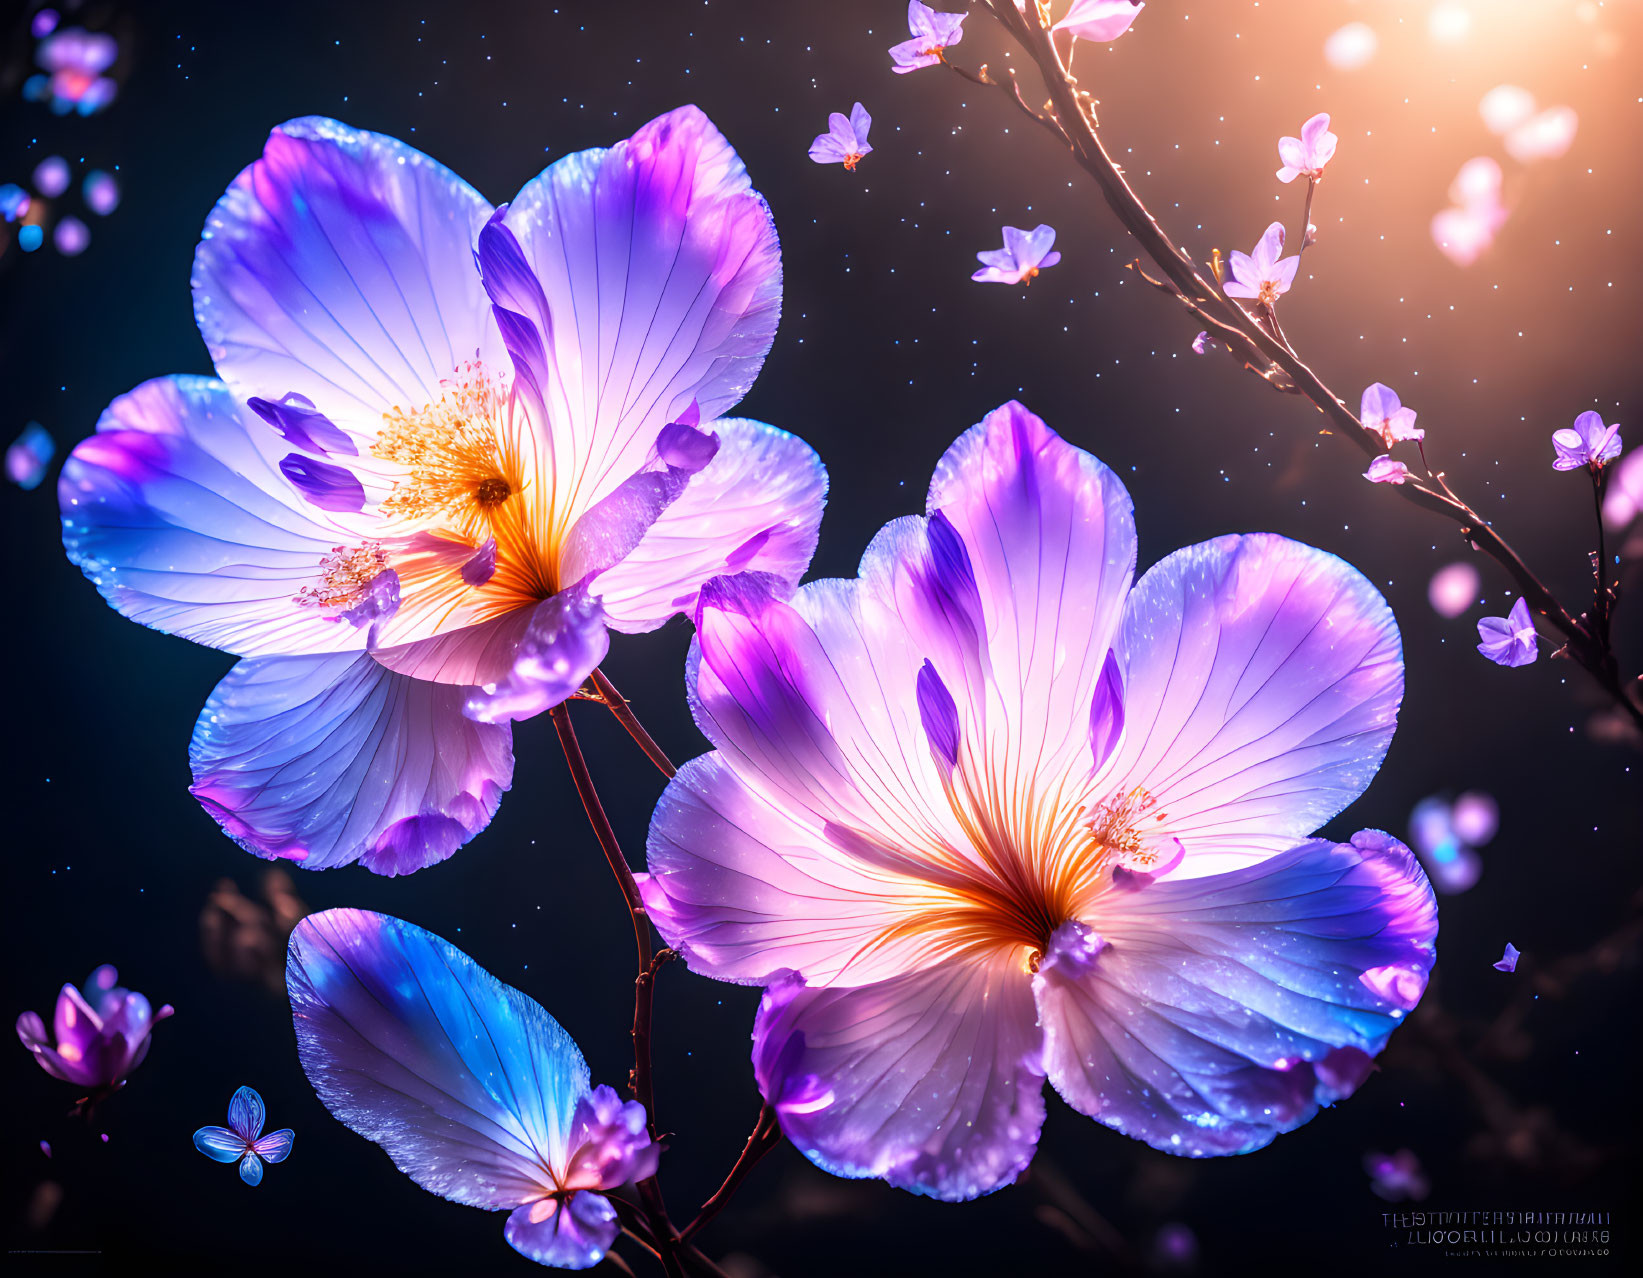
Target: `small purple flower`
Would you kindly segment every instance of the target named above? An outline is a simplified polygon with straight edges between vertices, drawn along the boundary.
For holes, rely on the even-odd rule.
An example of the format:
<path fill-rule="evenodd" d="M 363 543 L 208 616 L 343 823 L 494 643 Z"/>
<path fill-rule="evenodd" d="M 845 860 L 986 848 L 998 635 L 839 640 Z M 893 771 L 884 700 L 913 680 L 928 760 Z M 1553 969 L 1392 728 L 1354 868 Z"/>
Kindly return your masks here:
<path fill-rule="evenodd" d="M 39 1013 L 25 1011 L 15 1023 L 19 1037 L 48 1074 L 92 1092 L 106 1094 L 120 1088 L 148 1053 L 152 1025 L 174 1014 L 170 1004 L 153 1013 L 145 996 L 117 986 L 117 969 L 107 964 L 95 970 L 85 985 L 86 995 L 70 983 L 62 986 L 54 1013 L 54 1046 Z"/>
<path fill-rule="evenodd" d="M 849 117 L 835 111 L 829 118 L 829 131 L 816 137 L 808 150 L 809 157 L 818 164 L 841 163 L 846 170 L 854 170 L 858 162 L 873 149 L 867 140 L 872 121 L 871 117 L 860 102 L 856 102 Z"/>
<path fill-rule="evenodd" d="M 1299 262 L 1299 257 L 1280 258 L 1286 237 L 1283 225 L 1276 221 L 1271 223 L 1249 256 L 1234 250 L 1230 255 L 1230 269 L 1234 280 L 1223 285 L 1225 294 L 1232 297 L 1253 299 L 1264 305 L 1270 306 L 1291 287 Z"/>
<path fill-rule="evenodd" d="M 1586 411 L 1577 416 L 1572 427 L 1558 430 L 1552 436 L 1555 451 L 1554 470 L 1566 471 L 1588 466 L 1595 472 L 1620 455 L 1623 446 L 1618 423 L 1605 426 L 1600 415 L 1594 411 Z"/>
<path fill-rule="evenodd" d="M 1396 393 L 1384 384 L 1377 382 L 1366 388 L 1361 396 L 1360 421 L 1365 429 L 1379 434 L 1388 449 L 1396 442 L 1423 440 L 1425 431 L 1414 426 L 1417 415 L 1415 410 L 1402 405 Z"/>
<path fill-rule="evenodd" d="M 265 1107 L 259 1094 L 248 1086 L 242 1086 L 233 1094 L 228 1109 L 228 1127 L 208 1126 L 197 1130 L 193 1136 L 193 1144 L 203 1154 L 217 1162 L 238 1162 L 240 1177 L 245 1184 L 255 1187 L 262 1179 L 262 1159 L 274 1164 L 283 1161 L 290 1153 L 294 1139 L 294 1130 L 284 1129 L 262 1136 L 265 1119 Z"/>
<path fill-rule="evenodd" d="M 1283 166 L 1275 174 L 1281 182 L 1289 183 L 1298 177 L 1306 177 L 1311 181 L 1321 180 L 1326 165 L 1334 156 L 1338 141 L 1337 135 L 1329 131 L 1330 117 L 1328 113 L 1318 113 L 1305 122 L 1299 138 L 1288 136 L 1280 138 L 1278 147 Z"/>
<path fill-rule="evenodd" d="M 911 0 L 908 9 L 908 26 L 912 38 L 892 47 L 889 52 L 896 65 L 892 68 L 898 75 L 941 63 L 944 49 L 962 42 L 962 27 L 966 14 L 935 10 L 917 0 Z"/>
<path fill-rule="evenodd" d="M 1515 972 L 1518 961 L 1521 956 L 1521 951 L 1507 941 L 1502 958 L 1494 963 L 1493 967 L 1500 971 L 1510 973 Z"/>
<path fill-rule="evenodd" d="M 1403 484 L 1409 479 L 1409 472 L 1406 464 L 1385 455 L 1374 458 L 1363 477 L 1375 483 Z"/>
<path fill-rule="evenodd" d="M 1525 599 L 1519 598 L 1506 618 L 1486 617 L 1477 623 L 1479 640 L 1478 651 L 1492 661 L 1503 666 L 1516 667 L 1532 663 L 1538 656 L 1538 637 L 1530 610 Z"/>
<path fill-rule="evenodd" d="M 1053 26 L 1052 30 L 1068 30 L 1074 37 L 1095 42 L 1110 42 L 1120 37 L 1128 30 L 1144 7 L 1144 3 L 1132 3 L 1127 0 L 1076 0 L 1067 15 Z"/>
<path fill-rule="evenodd" d="M 1393 1154 L 1372 1151 L 1366 1154 L 1363 1161 L 1365 1170 L 1371 1179 L 1371 1189 L 1376 1195 L 1389 1202 L 1409 1200 L 1421 1201 L 1429 1194 L 1430 1187 L 1416 1155 L 1408 1149 L 1402 1149 Z"/>
<path fill-rule="evenodd" d="M 1211 340 L 1207 331 L 1200 331 L 1192 342 L 1192 350 L 1197 354 L 1206 354 L 1217 344 Z"/>
<path fill-rule="evenodd" d="M 25 490 L 32 490 L 40 484 L 55 453 L 55 443 L 49 432 L 37 422 L 30 422 L 7 449 L 5 456 L 5 470 L 7 478 Z"/>
<path fill-rule="evenodd" d="M 1043 269 L 1055 266 L 1061 259 L 1061 254 L 1051 249 L 1057 235 L 1053 227 L 1042 223 L 1031 231 L 1009 226 L 1003 228 L 1003 249 L 978 252 L 977 257 L 984 267 L 971 275 L 972 281 L 1027 285 Z"/>

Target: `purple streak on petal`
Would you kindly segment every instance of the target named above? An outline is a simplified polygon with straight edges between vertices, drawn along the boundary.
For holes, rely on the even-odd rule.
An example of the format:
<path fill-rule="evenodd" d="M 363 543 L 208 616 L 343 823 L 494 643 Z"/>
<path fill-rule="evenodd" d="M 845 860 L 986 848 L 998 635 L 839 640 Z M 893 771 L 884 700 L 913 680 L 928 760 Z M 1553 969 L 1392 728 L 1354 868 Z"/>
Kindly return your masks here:
<path fill-rule="evenodd" d="M 930 661 L 926 659 L 919 671 L 916 682 L 916 700 L 921 721 L 932 750 L 944 762 L 949 770 L 956 766 L 960 739 L 960 724 L 954 699 Z"/>
<path fill-rule="evenodd" d="M 321 509 L 336 512 L 357 512 L 363 509 L 366 499 L 362 483 L 352 471 L 342 467 L 293 453 L 280 460 L 279 469 L 309 503 Z"/>
<path fill-rule="evenodd" d="M 1090 720 L 1090 740 L 1092 752 L 1092 770 L 1099 771 L 1116 750 L 1122 735 L 1124 725 L 1123 684 L 1116 653 L 1109 650 L 1091 703 Z"/>
<path fill-rule="evenodd" d="M 573 1194 L 568 1200 L 545 1198 L 519 1207 L 511 1213 L 504 1227 L 505 1239 L 514 1249 L 537 1263 L 561 1269 L 578 1270 L 590 1268 L 602 1260 L 617 1237 L 620 1225 L 614 1208 L 603 1195 L 584 1191 Z"/>
<path fill-rule="evenodd" d="M 771 539 L 773 529 L 763 529 L 751 536 L 727 556 L 725 562 L 726 575 L 735 575 L 743 571 L 759 556 Z"/>
<path fill-rule="evenodd" d="M 570 530 L 560 559 L 562 580 L 595 590 L 598 575 L 626 559 L 666 510 L 685 491 L 690 475 L 674 467 L 638 471 L 593 505 Z"/>
<path fill-rule="evenodd" d="M 270 1163 L 282 1162 L 290 1153 L 294 1142 L 294 1131 L 290 1129 L 282 1129 L 260 1137 L 253 1143 L 252 1150 L 261 1158 Z"/>
<path fill-rule="evenodd" d="M 289 392 L 277 402 L 254 396 L 248 399 L 247 406 L 295 447 L 304 452 L 321 455 L 338 454 L 357 456 L 360 450 L 354 440 L 316 409 L 306 397 Z"/>
<path fill-rule="evenodd" d="M 464 562 L 460 570 L 461 577 L 470 587 L 481 587 L 488 583 L 495 574 L 497 563 L 497 546 L 495 538 L 491 537 Z"/>
<path fill-rule="evenodd" d="M 585 589 L 573 586 L 537 605 L 518 644 L 510 672 L 494 683 L 471 690 L 462 713 L 480 723 L 495 724 L 528 718 L 557 706 L 576 692 L 605 657 L 609 642 L 602 607 Z"/>

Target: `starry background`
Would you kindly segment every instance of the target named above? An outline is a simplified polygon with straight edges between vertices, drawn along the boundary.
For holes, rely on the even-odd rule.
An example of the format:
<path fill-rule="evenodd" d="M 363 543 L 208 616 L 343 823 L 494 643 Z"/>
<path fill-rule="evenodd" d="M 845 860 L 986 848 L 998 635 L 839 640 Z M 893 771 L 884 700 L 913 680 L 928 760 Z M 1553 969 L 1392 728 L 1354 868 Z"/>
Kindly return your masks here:
<path fill-rule="evenodd" d="M 78 18 L 121 36 L 120 99 L 94 119 L 58 119 L 16 91 L 32 49 L 24 16 L 1 25 L 0 181 L 22 181 L 46 154 L 118 172 L 125 198 L 80 257 L 0 252 L 0 435 L 39 419 L 67 450 L 112 397 L 159 373 L 210 371 L 189 311 L 189 260 L 206 211 L 279 120 L 317 112 L 409 140 L 502 201 L 548 161 L 617 139 L 675 104 L 699 103 L 738 147 L 782 232 L 784 322 L 743 412 L 803 435 L 829 463 L 833 488 L 812 575 L 846 575 L 881 522 L 920 508 L 930 469 L 950 439 L 1011 396 L 1120 472 L 1135 497 L 1143 569 L 1175 547 L 1227 531 L 1279 531 L 1350 558 L 1384 589 L 1403 626 L 1409 683 L 1400 731 L 1378 780 L 1328 831 L 1403 827 L 1419 797 L 1480 787 L 1499 797 L 1503 821 L 1476 889 L 1444 900 L 1435 991 L 1357 1098 L 1254 1156 L 1197 1164 L 1168 1159 L 1082 1118 L 1052 1097 L 1040 1159 L 1022 1184 L 963 1208 L 824 1177 L 788 1147 L 771 1156 L 701 1241 L 737 1275 L 1076 1274 L 1155 1270 L 1161 1229 L 1189 1227 L 1200 1273 L 1445 1271 L 1386 1228 L 1361 1163 L 1367 1149 L 1413 1149 L 1433 1184 L 1426 1208 L 1615 1211 L 1611 1266 L 1636 1262 L 1636 936 L 1600 951 L 1592 973 L 1555 965 L 1635 919 L 1642 830 L 1636 752 L 1593 739 L 1582 672 L 1558 662 L 1501 670 L 1473 652 L 1475 619 L 1510 605 L 1505 577 L 1481 560 L 1486 606 L 1445 622 L 1426 603 L 1427 578 L 1466 550 L 1453 529 L 1372 485 L 1311 408 L 1188 346 L 1196 326 L 1123 268 L 1134 252 L 1082 174 L 1002 99 L 939 68 L 895 77 L 883 50 L 905 36 L 897 0 L 319 4 L 88 4 Z M 1643 256 L 1634 161 L 1643 137 L 1636 6 L 1490 0 L 1459 44 L 1433 41 L 1430 4 L 1394 0 L 1153 0 L 1128 37 L 1078 55 L 1110 146 L 1167 228 L 1196 253 L 1250 246 L 1273 217 L 1298 230 L 1303 190 L 1275 182 L 1276 138 L 1327 109 L 1342 140 L 1313 214 L 1321 233 L 1281 314 L 1296 347 L 1351 403 L 1370 380 L 1388 381 L 1419 411 L 1433 457 L 1571 602 L 1589 590 L 1590 506 L 1585 477 L 1552 473 L 1549 433 L 1593 407 L 1643 441 L 1634 285 Z M 178 1007 L 129 1087 L 102 1111 L 103 1144 L 62 1116 L 73 1096 L 16 1048 L 0 1048 L 3 1245 L 89 1255 L 22 1256 L 16 1272 L 327 1272 L 364 1264 L 397 1273 L 529 1273 L 492 1216 L 427 1196 L 324 1111 L 299 1071 L 284 997 L 205 962 L 200 912 L 224 876 L 257 901 L 263 867 L 233 847 L 187 795 L 186 741 L 201 702 L 232 659 L 124 622 L 61 555 L 51 486 L 0 492 L 6 559 L 7 834 L 0 893 L 7 1018 L 112 961 L 130 986 Z M 308 908 L 350 904 L 402 915 L 448 938 L 549 1007 L 583 1046 L 597 1079 L 619 1084 L 627 1069 L 631 935 L 544 718 L 518 728 L 516 784 L 490 829 L 446 864 L 397 881 L 350 869 L 295 878 Z M 675 965 L 659 981 L 656 1063 L 669 1204 L 685 1220 L 727 1171 L 758 1109 L 746 1047 L 757 992 L 707 983 Z M 1526 169 L 1505 161 L 1512 218 L 1490 256 L 1463 272 L 1433 249 L 1426 226 L 1463 160 L 1500 152 L 1474 108 L 1502 80 L 1578 109 L 1582 126 L 1568 156 Z M 675 760 L 702 749 L 681 695 L 686 623 L 614 645 L 607 669 Z M 256 1085 L 296 1149 L 254 1192 L 190 1147 L 240 1083 Z M 578 708 L 585 748 L 633 860 L 662 782 L 606 716 Z M 1065 261 L 1024 290 L 969 283 L 975 252 L 1042 220 L 1057 226 Z M 853 174 L 807 161 L 809 140 L 858 99 L 874 114 L 873 152 Z M 1323 38 L 1353 18 L 1381 33 L 1376 60 L 1352 73 L 1328 69 Z M 978 15 L 955 60 L 1003 66 L 1003 50 Z M 1621 648 L 1635 671 L 1642 613 L 1622 609 Z M 1507 939 L 1527 954 L 1516 977 L 1491 969 Z"/>

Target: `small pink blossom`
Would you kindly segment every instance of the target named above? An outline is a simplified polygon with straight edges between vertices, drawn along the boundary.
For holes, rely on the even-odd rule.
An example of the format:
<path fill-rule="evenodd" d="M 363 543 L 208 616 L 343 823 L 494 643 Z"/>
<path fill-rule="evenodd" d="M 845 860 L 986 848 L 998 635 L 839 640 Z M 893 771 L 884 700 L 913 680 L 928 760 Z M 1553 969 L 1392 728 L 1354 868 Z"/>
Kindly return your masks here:
<path fill-rule="evenodd" d="M 1003 228 L 1003 249 L 978 252 L 977 257 L 984 267 L 971 275 L 972 281 L 1011 284 L 1029 284 L 1040 271 L 1056 265 L 1061 259 L 1061 253 L 1051 250 L 1057 233 L 1048 224 L 1041 224 L 1031 231 L 1009 226 Z"/>
<path fill-rule="evenodd" d="M 1396 393 L 1384 384 L 1377 382 L 1364 389 L 1360 404 L 1360 422 L 1363 427 L 1380 435 L 1388 449 L 1396 442 L 1423 440 L 1425 431 L 1414 426 L 1417 414 L 1413 409 L 1403 406 Z"/>
<path fill-rule="evenodd" d="M 1577 416 L 1572 427 L 1558 430 L 1552 436 L 1555 452 L 1554 469 L 1564 471 L 1587 467 L 1596 472 L 1620 454 L 1623 446 L 1618 423 L 1605 426 L 1600 415 L 1594 411 L 1586 411 Z"/>
<path fill-rule="evenodd" d="M 1364 474 L 1364 478 L 1375 483 L 1404 484 L 1409 477 L 1408 467 L 1401 461 L 1395 460 L 1385 454 L 1374 459 Z"/>
<path fill-rule="evenodd" d="M 962 28 L 966 15 L 935 10 L 917 0 L 911 0 L 908 9 L 908 26 L 912 38 L 892 47 L 889 52 L 896 65 L 892 68 L 898 75 L 941 63 L 944 49 L 960 43 L 963 35 Z"/>
<path fill-rule="evenodd" d="M 1110 42 L 1120 37 L 1128 30 L 1144 7 L 1144 3 L 1131 3 L 1127 0 L 1076 0 L 1071 9 L 1052 29 L 1069 31 L 1074 37 L 1095 42 Z"/>
<path fill-rule="evenodd" d="M 1330 117 L 1328 113 L 1318 113 L 1304 123 L 1299 138 L 1288 136 L 1280 138 L 1278 147 L 1283 166 L 1277 172 L 1278 179 L 1286 184 L 1303 175 L 1313 181 L 1321 179 L 1326 165 L 1334 156 L 1338 142 L 1337 135 L 1329 131 Z"/>
<path fill-rule="evenodd" d="M 1516 667 L 1532 663 L 1538 658 L 1538 637 L 1532 615 L 1526 601 L 1520 597 L 1506 618 L 1488 617 L 1477 622 L 1479 642 L 1478 651 L 1490 660 L 1503 666 Z"/>
<path fill-rule="evenodd" d="M 1271 223 L 1249 256 L 1234 250 L 1230 255 L 1229 264 L 1233 279 L 1222 287 L 1228 296 L 1253 299 L 1269 307 L 1291 287 L 1299 262 L 1299 257 L 1281 258 L 1285 235 L 1283 225 L 1276 221 Z"/>
<path fill-rule="evenodd" d="M 1200 331 L 1194 339 L 1191 345 L 1194 352 L 1201 355 L 1208 353 L 1216 344 L 1209 336 L 1208 331 Z"/>
<path fill-rule="evenodd" d="M 816 136 L 809 149 L 809 157 L 818 164 L 841 163 L 846 170 L 854 170 L 858 162 L 874 149 L 867 140 L 872 121 L 870 116 L 861 103 L 856 102 L 848 118 L 841 113 L 833 112 L 829 118 L 829 132 Z"/>

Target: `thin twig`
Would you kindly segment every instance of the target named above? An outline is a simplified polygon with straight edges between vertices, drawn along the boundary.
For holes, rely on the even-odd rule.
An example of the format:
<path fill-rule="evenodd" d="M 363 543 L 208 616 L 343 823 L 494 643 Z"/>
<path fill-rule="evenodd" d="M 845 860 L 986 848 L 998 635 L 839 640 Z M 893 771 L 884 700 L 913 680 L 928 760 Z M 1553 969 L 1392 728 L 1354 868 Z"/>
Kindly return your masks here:
<path fill-rule="evenodd" d="M 591 677 L 601 700 L 652 762 L 669 779 L 676 775 L 677 769 L 633 713 L 627 701 L 600 669 L 595 669 Z"/>
<path fill-rule="evenodd" d="M 1075 162 L 1094 179 L 1108 206 L 1141 246 L 1188 308 L 1202 318 L 1219 316 L 1221 329 L 1236 329 L 1269 367 L 1251 366 L 1269 384 L 1304 395 L 1332 423 L 1333 431 L 1371 460 L 1386 451 L 1379 434 L 1366 429 L 1338 395 L 1283 341 L 1203 276 L 1190 257 L 1174 244 L 1130 185 L 1105 147 L 1083 95 L 1071 81 L 1037 4 L 1018 9 L 1012 0 L 982 0 L 985 7 L 1036 64 L 1049 91 L 1054 133 L 1068 148 Z M 1577 618 L 1563 605 L 1498 531 L 1452 490 L 1440 472 L 1428 478 L 1414 476 L 1401 485 L 1384 485 L 1393 495 L 1451 520 L 1475 549 L 1495 560 L 1510 576 L 1529 605 L 1564 640 L 1563 652 L 1583 667 L 1639 727 L 1643 729 L 1643 705 L 1621 679 L 1605 631 L 1595 617 Z M 1043 124 L 1046 119 L 1027 109 L 1017 88 L 1011 95 Z M 1280 371 L 1288 384 L 1273 375 Z"/>
<path fill-rule="evenodd" d="M 688 1224 L 680 1235 L 682 1240 L 688 1240 L 709 1223 L 723 1208 L 758 1162 L 781 1142 L 782 1134 L 774 1107 L 767 1102 L 763 1106 L 745 1145 L 723 1184 L 703 1205 L 695 1219 Z"/>

